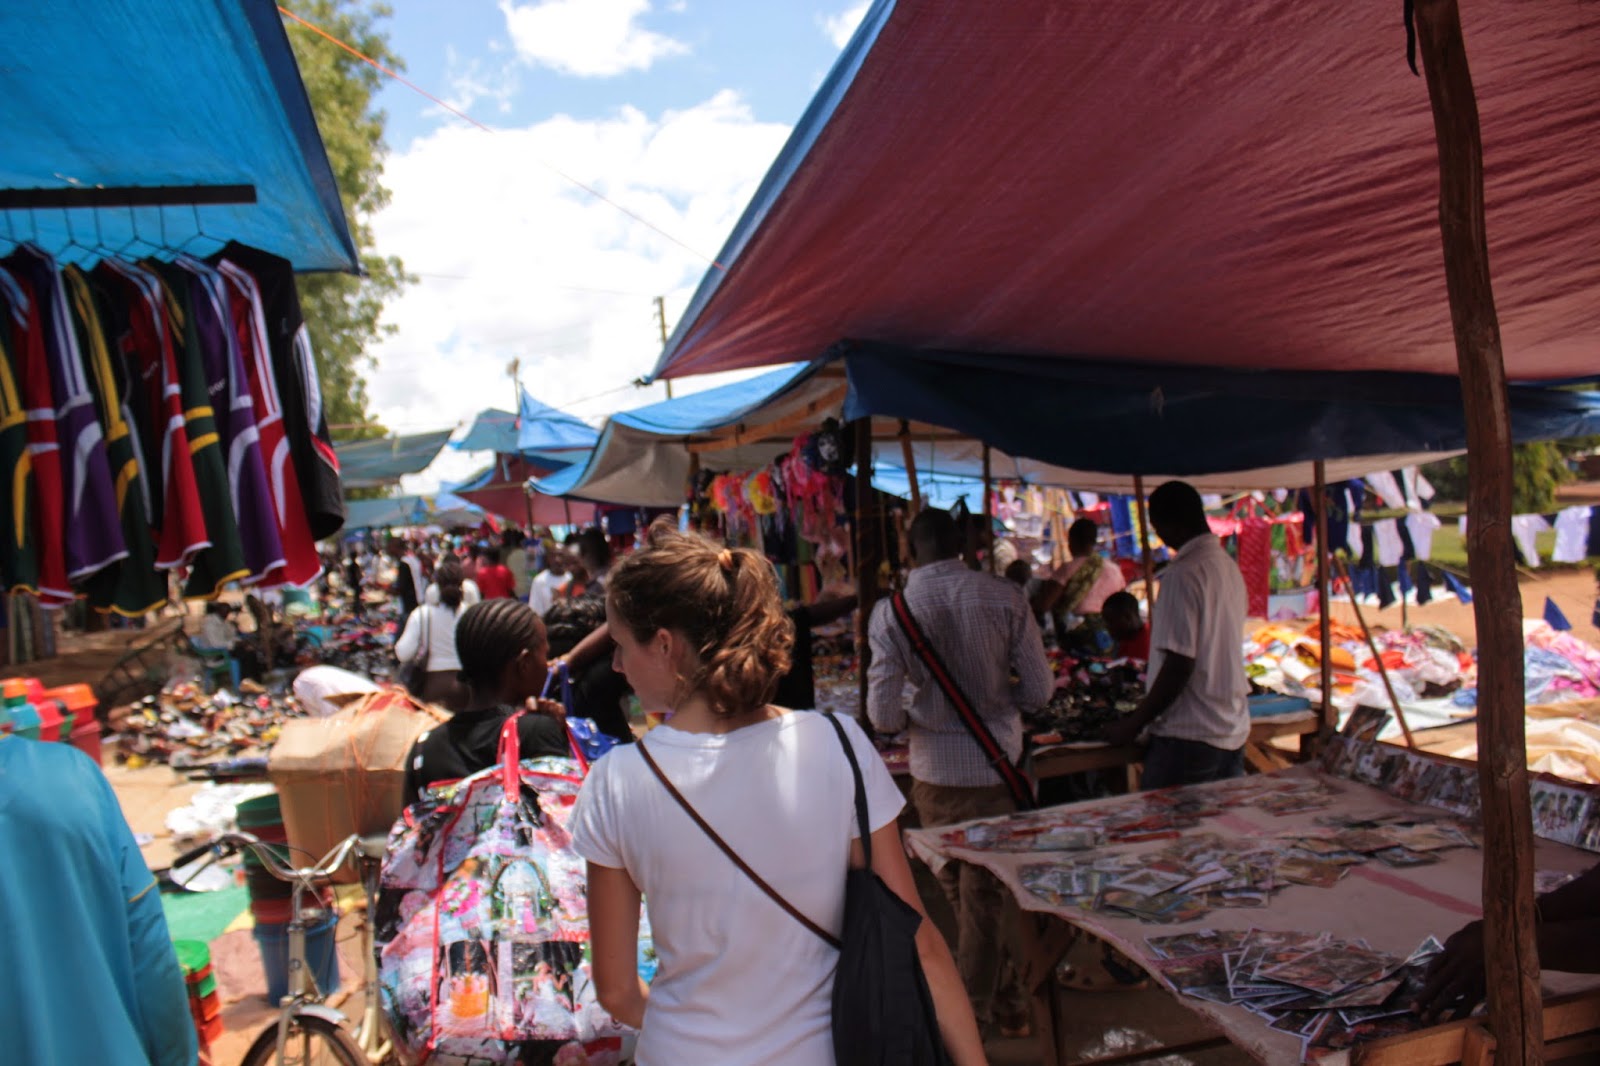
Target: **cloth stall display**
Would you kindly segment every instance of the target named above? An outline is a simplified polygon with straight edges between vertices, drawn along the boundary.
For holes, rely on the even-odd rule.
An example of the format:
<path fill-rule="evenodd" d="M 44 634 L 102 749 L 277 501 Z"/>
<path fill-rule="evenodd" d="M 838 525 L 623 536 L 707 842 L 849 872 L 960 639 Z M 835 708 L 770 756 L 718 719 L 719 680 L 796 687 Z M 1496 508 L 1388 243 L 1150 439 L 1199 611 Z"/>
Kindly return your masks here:
<path fill-rule="evenodd" d="M 1536 569 L 1542 564 L 1537 545 L 1538 535 L 1551 529 L 1551 525 L 1543 516 L 1529 514 L 1512 516 L 1512 534 L 1525 565 Z"/>
<path fill-rule="evenodd" d="M 232 244 L 225 251 L 242 259 L 207 262 L 185 255 L 164 263 L 103 260 L 90 271 L 59 264 L 35 246 L 22 243 L 0 265 L 0 458 L 12 472 L 0 545 L 0 588 L 36 594 L 45 606 L 60 606 L 81 595 L 99 611 L 139 616 L 167 602 L 168 571 L 180 571 L 188 598 L 212 598 L 232 581 L 260 589 L 309 585 L 322 573 L 314 539 L 336 532 L 344 520 L 338 478 L 309 346 L 287 262 Z"/>

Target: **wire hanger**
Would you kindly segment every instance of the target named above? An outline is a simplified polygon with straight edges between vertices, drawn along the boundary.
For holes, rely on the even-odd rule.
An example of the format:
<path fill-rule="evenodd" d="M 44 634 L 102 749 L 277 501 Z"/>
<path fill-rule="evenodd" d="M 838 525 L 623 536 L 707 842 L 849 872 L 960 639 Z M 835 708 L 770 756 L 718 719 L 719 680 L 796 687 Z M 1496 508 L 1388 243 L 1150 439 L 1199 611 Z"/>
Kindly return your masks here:
<path fill-rule="evenodd" d="M 191 248 L 197 241 L 210 239 L 205 233 L 197 204 L 191 204 L 195 227 L 195 232 L 189 237 L 177 248 L 172 252 L 175 258 L 189 253 Z"/>

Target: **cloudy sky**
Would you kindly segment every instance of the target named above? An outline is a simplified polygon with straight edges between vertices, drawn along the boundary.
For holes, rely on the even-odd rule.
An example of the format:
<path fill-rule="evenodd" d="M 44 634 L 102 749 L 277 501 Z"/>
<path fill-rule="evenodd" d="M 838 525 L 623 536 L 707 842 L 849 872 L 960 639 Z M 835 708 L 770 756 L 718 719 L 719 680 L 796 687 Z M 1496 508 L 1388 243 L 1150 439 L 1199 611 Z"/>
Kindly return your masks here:
<path fill-rule="evenodd" d="M 598 423 L 605 414 L 663 398 L 662 386 L 637 389 L 628 383 L 651 370 L 661 346 L 653 299 L 662 295 L 670 328 L 808 101 L 869 5 L 863 0 L 394 0 L 388 31 L 408 78 L 491 128 L 487 133 L 392 81 L 378 101 L 388 114 L 390 204 L 374 221 L 380 251 L 401 256 L 419 281 L 387 310 L 399 331 L 376 351 L 380 367 L 369 377 L 375 413 L 393 430 L 406 434 L 465 423 L 485 407 L 511 408 L 514 392 L 506 365 L 520 357 L 524 384 L 536 397 Z M 403 487 L 416 492 L 464 476 L 486 459 L 447 451 L 431 469 Z"/>

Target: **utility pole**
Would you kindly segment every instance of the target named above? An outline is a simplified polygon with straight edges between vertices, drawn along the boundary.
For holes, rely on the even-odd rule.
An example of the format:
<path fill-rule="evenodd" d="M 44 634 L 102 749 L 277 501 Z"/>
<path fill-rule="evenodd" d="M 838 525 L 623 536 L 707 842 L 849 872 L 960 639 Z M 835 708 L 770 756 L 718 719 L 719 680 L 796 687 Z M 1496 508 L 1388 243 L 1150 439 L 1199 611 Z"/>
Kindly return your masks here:
<path fill-rule="evenodd" d="M 514 385 L 514 399 L 513 408 L 516 413 L 514 424 L 519 431 L 521 427 L 521 406 L 522 390 L 520 384 L 520 357 L 516 357 L 507 365 L 507 373 L 512 378 Z M 534 526 L 533 517 L 532 490 L 524 483 L 524 490 L 526 518 L 530 534 Z"/>
<path fill-rule="evenodd" d="M 669 338 L 665 313 L 664 296 L 659 296 L 654 299 L 657 322 L 662 346 L 664 350 Z M 672 400 L 673 396 L 671 380 L 666 380 L 665 385 L 667 398 Z"/>

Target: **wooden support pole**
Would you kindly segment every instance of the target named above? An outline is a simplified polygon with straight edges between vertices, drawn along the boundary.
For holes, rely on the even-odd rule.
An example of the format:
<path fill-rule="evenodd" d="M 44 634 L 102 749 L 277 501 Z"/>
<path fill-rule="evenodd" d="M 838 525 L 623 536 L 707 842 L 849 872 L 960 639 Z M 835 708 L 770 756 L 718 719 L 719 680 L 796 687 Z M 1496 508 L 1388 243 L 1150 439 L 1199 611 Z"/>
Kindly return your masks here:
<path fill-rule="evenodd" d="M 1336 561 L 1342 580 L 1352 589 L 1351 604 L 1391 704 L 1392 709 L 1401 728 L 1408 748 L 1416 750 L 1416 744 L 1372 633 L 1365 620 L 1351 582 L 1347 568 L 1341 559 Z"/>
<path fill-rule="evenodd" d="M 990 446 L 985 442 L 982 449 L 983 496 L 981 513 L 982 517 L 982 529 L 978 542 L 978 550 L 987 550 L 988 568 L 991 573 L 995 572 L 995 553 L 993 549 L 993 526 L 991 497 L 993 492 Z"/>
<path fill-rule="evenodd" d="M 858 603 L 855 632 L 858 670 L 858 716 L 871 735 L 866 716 L 870 654 L 868 627 L 878 591 L 877 578 L 880 560 L 876 548 L 875 531 L 868 528 L 874 514 L 872 482 L 872 438 L 870 418 L 862 418 L 853 423 L 856 463 L 855 496 L 852 509 L 854 513 L 852 554 L 856 567 Z"/>
<path fill-rule="evenodd" d="M 1319 602 L 1320 643 L 1320 686 L 1323 697 L 1321 734 L 1326 737 L 1337 730 L 1337 712 L 1333 703 L 1333 685 L 1331 615 L 1331 568 L 1332 548 L 1329 542 L 1328 502 L 1325 461 L 1317 460 L 1314 465 L 1316 513 L 1317 575 Z"/>
<path fill-rule="evenodd" d="M 1439 214 L 1444 265 L 1465 412 L 1470 477 L 1467 539 L 1479 651 L 1478 762 L 1484 835 L 1483 896 L 1488 1015 L 1499 1066 L 1529 1066 L 1543 1061 L 1543 1017 L 1535 930 L 1533 837 L 1526 756 L 1522 612 L 1511 530 L 1513 470 L 1506 376 L 1488 258 L 1480 123 L 1457 0 L 1415 0 L 1415 23 L 1437 140 L 1440 177 Z"/>
<path fill-rule="evenodd" d="M 903 464 L 909 483 L 910 491 L 911 513 L 913 517 L 921 511 L 923 506 L 921 493 L 918 482 L 911 435 L 908 420 L 901 419 L 898 436 L 902 451 Z"/>
<path fill-rule="evenodd" d="M 1153 625 L 1156 596 L 1155 591 L 1153 561 L 1150 544 L 1147 506 L 1142 475 L 1134 475 L 1134 486 L 1137 514 L 1140 527 L 1141 552 L 1149 620 Z"/>

